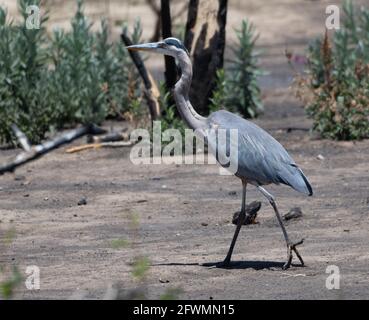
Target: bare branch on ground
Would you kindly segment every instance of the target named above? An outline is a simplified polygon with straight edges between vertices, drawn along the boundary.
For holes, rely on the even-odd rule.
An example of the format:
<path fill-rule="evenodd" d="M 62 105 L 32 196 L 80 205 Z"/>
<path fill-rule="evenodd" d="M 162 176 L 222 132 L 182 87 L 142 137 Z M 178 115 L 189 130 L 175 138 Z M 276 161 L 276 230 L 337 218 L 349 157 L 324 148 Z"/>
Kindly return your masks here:
<path fill-rule="evenodd" d="M 56 149 L 65 144 L 71 143 L 73 141 L 79 138 L 88 134 L 101 134 L 107 132 L 100 128 L 95 125 L 91 124 L 92 125 L 86 125 L 70 131 L 59 136 L 54 139 L 50 140 L 38 145 L 34 146 L 30 145 L 26 136 L 20 129 L 13 125 L 13 129 L 22 147 L 25 151 L 17 155 L 13 161 L 4 164 L 0 166 L 0 176 L 8 172 L 14 172 L 16 168 L 39 158 L 53 150 Z"/>
<path fill-rule="evenodd" d="M 114 148 L 129 147 L 133 146 L 134 142 L 128 141 L 121 141 L 119 142 L 109 142 L 95 143 L 87 144 L 75 147 L 70 148 L 65 151 L 68 153 L 73 153 L 80 152 L 85 150 L 103 148 Z"/>

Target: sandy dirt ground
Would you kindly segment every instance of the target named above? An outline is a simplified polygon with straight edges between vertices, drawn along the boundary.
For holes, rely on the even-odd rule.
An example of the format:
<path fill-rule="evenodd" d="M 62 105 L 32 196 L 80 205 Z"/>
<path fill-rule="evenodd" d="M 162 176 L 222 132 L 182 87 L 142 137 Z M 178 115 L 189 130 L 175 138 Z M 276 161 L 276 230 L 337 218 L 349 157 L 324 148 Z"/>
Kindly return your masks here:
<path fill-rule="evenodd" d="M 271 186 L 267 189 L 276 196 L 280 211 L 284 214 L 297 205 L 302 208 L 303 217 L 285 223 L 292 240 L 306 239 L 299 250 L 306 262 L 306 267 L 294 266 L 285 272 L 281 268 L 286 258 L 286 249 L 281 230 L 270 205 L 252 186 L 248 188 L 247 201 L 262 200 L 262 207 L 257 217 L 258 224 L 243 227 L 235 249 L 232 267 L 228 269 L 208 267 L 224 258 L 234 231 L 234 226 L 231 222 L 233 213 L 239 209 L 241 200 L 241 183 L 236 177 L 220 175 L 215 165 L 155 165 L 135 166 L 130 162 L 130 149 L 102 149 L 69 155 L 62 148 L 37 161 L 17 170 L 16 174 L 0 176 L 0 226 L 2 230 L 14 227 L 16 231 L 15 239 L 0 255 L 0 265 L 16 264 L 24 275 L 27 266 L 36 265 L 41 269 L 41 290 L 30 291 L 20 284 L 14 297 L 25 299 L 65 299 L 79 292 L 84 292 L 88 298 L 101 299 L 110 284 L 116 283 L 126 292 L 141 285 L 149 298 L 158 298 L 170 288 L 181 288 L 180 298 L 205 299 L 367 299 L 369 295 L 369 190 L 369 141 L 353 142 L 335 142 L 319 139 L 306 130 L 312 125 L 305 117 L 301 103 L 296 100 L 288 87 L 292 76 L 283 57 L 285 45 L 302 51 L 310 37 L 324 29 L 324 1 L 286 1 L 268 1 L 262 6 L 251 0 L 242 12 L 252 17 L 262 35 L 259 46 L 263 50 L 262 65 L 271 73 L 262 79 L 265 114 L 255 122 L 266 129 L 282 143 L 305 172 L 314 188 L 314 197 L 306 197 L 285 186 Z M 150 268 L 142 284 L 132 278 L 132 263 L 137 255 L 149 258 Z M 341 277 L 339 290 L 327 290 L 326 285 L 328 265 L 339 266 Z M 15 154 L 20 150 L 0 150 L 1 163 Z M 113 247 L 117 239 L 127 240 L 129 246 Z M 285 22 L 295 16 L 297 31 Z M 238 13 L 232 8 L 229 21 L 235 21 Z M 132 226 L 132 216 L 138 216 L 138 225 Z M 85 196 L 87 204 L 79 207 L 78 202 Z M 291 126 L 302 130 L 286 131 Z M 158 64 L 152 63 L 153 69 L 162 67 Z M 297 19 L 304 19 L 304 24 L 299 24 Z"/>

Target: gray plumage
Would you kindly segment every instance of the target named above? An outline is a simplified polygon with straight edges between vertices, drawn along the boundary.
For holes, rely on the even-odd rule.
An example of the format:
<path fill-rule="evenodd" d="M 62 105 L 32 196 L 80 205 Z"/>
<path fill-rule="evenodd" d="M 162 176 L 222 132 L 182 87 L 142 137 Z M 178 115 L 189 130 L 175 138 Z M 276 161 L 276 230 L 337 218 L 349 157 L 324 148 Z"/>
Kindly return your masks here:
<path fill-rule="evenodd" d="M 227 155 L 231 155 L 231 159 L 237 160 L 236 176 L 241 179 L 243 187 L 241 209 L 236 229 L 227 255 L 223 262 L 218 264 L 219 267 L 226 267 L 230 265 L 232 253 L 240 230 L 246 216 L 246 190 L 247 184 L 253 184 L 268 199 L 274 210 L 287 244 L 287 262 L 283 265 L 284 269 L 290 268 L 293 250 L 303 266 L 304 263 L 296 247 L 304 241 L 293 243 L 289 238 L 276 205 L 274 197 L 261 186 L 271 184 L 285 184 L 302 193 L 312 195 L 312 188 L 304 174 L 280 143 L 265 131 L 253 123 L 227 111 L 222 110 L 212 113 L 206 118 L 197 113 L 189 100 L 189 92 L 192 79 L 192 64 L 188 52 L 179 39 L 173 38 L 168 38 L 160 42 L 129 46 L 128 50 L 150 51 L 172 56 L 177 60 L 182 71 L 180 80 L 176 83 L 173 93 L 179 113 L 188 126 L 193 129 L 203 138 L 207 140 L 210 150 L 217 158 L 222 160 L 227 159 Z M 225 134 L 225 146 L 220 144 L 224 142 L 213 132 L 219 132 L 221 128 Z M 237 129 L 237 140 L 231 138 L 232 129 Z M 231 150 L 237 150 L 237 158 L 232 158 Z M 224 161 L 219 162 L 227 167 Z"/>
<path fill-rule="evenodd" d="M 246 180 L 253 185 L 281 184 L 280 183 L 287 185 L 300 192 L 308 195 L 312 195 L 312 189 L 310 184 L 300 168 L 296 164 L 281 144 L 264 130 L 253 123 L 225 110 L 221 110 L 211 114 L 207 119 L 207 124 L 209 129 L 215 127 L 227 130 L 232 129 L 237 129 L 238 133 L 238 169 L 235 175 Z M 229 135 L 227 135 L 227 144 L 229 144 Z"/>

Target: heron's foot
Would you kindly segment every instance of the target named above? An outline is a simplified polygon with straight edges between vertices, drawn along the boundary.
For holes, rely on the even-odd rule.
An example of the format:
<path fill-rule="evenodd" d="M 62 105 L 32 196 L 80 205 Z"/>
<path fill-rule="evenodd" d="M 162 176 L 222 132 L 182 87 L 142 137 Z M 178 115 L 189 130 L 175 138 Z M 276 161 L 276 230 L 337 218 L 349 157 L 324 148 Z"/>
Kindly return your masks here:
<path fill-rule="evenodd" d="M 216 267 L 219 268 L 230 268 L 231 264 L 231 260 L 226 258 L 225 260 L 216 264 Z"/>
<path fill-rule="evenodd" d="M 293 254 L 292 252 L 295 252 L 296 255 L 300 261 L 302 267 L 303 265 L 304 267 L 304 262 L 296 247 L 299 245 L 301 245 L 303 243 L 304 239 L 303 239 L 298 242 L 294 243 L 289 243 L 287 246 L 287 262 L 283 265 L 282 269 L 284 270 L 288 269 L 291 265 Z"/>
<path fill-rule="evenodd" d="M 209 268 L 209 269 L 218 268 L 222 268 L 226 269 L 231 267 L 231 264 L 230 259 L 225 259 L 224 261 L 215 263 L 204 263 L 203 266 L 205 266 Z"/>

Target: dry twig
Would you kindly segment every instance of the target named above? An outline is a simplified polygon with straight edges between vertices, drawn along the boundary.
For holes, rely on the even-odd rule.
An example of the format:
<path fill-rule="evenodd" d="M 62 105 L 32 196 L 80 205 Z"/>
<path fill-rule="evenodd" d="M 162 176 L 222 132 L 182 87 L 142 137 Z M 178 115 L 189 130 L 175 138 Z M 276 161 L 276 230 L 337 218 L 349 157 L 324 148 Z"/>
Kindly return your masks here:
<path fill-rule="evenodd" d="M 122 142 L 109 142 L 95 143 L 87 144 L 75 147 L 70 148 L 65 151 L 68 153 L 74 153 L 90 149 L 96 149 L 105 147 L 110 148 L 130 147 L 134 144 L 133 142 L 129 141 L 124 141 Z"/>

